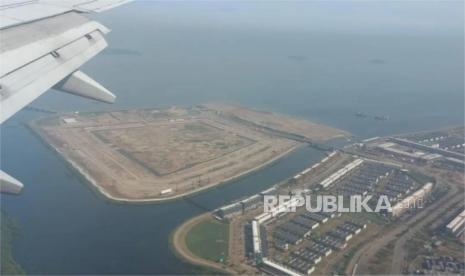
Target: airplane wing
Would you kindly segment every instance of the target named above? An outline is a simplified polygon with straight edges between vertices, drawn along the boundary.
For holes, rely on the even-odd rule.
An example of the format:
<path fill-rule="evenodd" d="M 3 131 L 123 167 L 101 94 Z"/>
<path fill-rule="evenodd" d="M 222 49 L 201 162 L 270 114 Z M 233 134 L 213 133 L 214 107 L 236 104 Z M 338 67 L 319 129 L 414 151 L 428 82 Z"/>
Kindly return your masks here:
<path fill-rule="evenodd" d="M 104 11 L 131 1 L 132 0 L 0 0 L 0 124 L 51 88 L 97 100 L 110 103 L 114 102 L 115 96 L 100 84 L 79 70 L 82 65 L 104 49 L 108 45 L 103 36 L 110 31 L 103 25 L 84 16 L 84 14 Z M 21 183 L 0 170 L 0 190 L 15 191 L 22 188 L 17 185 Z"/>

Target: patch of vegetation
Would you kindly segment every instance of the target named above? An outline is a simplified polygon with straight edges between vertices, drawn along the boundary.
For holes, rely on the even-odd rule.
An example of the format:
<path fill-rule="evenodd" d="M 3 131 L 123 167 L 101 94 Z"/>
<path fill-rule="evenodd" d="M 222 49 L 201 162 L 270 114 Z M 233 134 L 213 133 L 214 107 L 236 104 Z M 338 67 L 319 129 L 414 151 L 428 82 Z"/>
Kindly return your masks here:
<path fill-rule="evenodd" d="M 428 244 L 430 240 L 430 236 L 426 233 L 424 229 L 421 230 L 416 233 L 415 233 L 414 237 L 406 242 L 405 246 L 407 254 L 406 255 L 406 259 L 410 261 L 414 259 L 417 255 L 424 254 L 428 254 L 429 250 L 424 246 Z"/>
<path fill-rule="evenodd" d="M 392 261 L 392 256 L 394 249 L 395 245 L 395 241 L 390 241 L 386 246 L 382 248 L 376 253 L 374 257 L 375 257 L 372 263 L 370 263 L 369 270 L 370 274 L 382 274 L 387 273 L 385 272 L 389 270 L 389 267 Z"/>
<path fill-rule="evenodd" d="M 0 275 L 14 275 L 25 274 L 21 267 L 16 263 L 12 255 L 11 242 L 12 238 L 17 234 L 18 229 L 13 220 L 7 216 L 5 212 L 2 211 L 1 216 L 1 237 L 0 241 L 1 247 L 1 256 Z"/>
<path fill-rule="evenodd" d="M 362 245 L 363 244 L 361 244 L 354 248 L 344 255 L 341 261 L 335 264 L 334 269 L 337 273 L 337 274 L 342 275 L 344 274 L 350 261 L 353 257 L 355 253 Z"/>
<path fill-rule="evenodd" d="M 229 228 L 229 224 L 220 222 L 213 219 L 209 219 L 194 226 L 187 235 L 186 240 L 187 247 L 191 252 L 199 257 L 217 262 L 225 262 L 228 256 Z"/>

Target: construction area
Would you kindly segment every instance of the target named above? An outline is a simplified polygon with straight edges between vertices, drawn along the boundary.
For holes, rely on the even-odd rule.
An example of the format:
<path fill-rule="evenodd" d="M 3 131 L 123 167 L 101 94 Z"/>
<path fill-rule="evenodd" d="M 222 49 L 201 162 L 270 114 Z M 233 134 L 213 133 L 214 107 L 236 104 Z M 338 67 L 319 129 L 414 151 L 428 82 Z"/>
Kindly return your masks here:
<path fill-rule="evenodd" d="M 214 210 L 211 214 L 213 218 L 229 224 L 230 237 L 228 259 L 221 265 L 230 272 L 242 274 L 299 275 L 354 274 L 463 274 L 464 269 L 463 240 L 465 233 L 463 170 L 458 166 L 439 166 L 449 155 L 445 153 L 433 161 L 410 159 L 405 156 L 389 153 L 378 147 L 384 143 L 394 143 L 408 152 L 421 151 L 421 156 L 440 153 L 427 149 L 401 142 L 418 143 L 405 137 L 377 138 L 350 145 L 341 150 L 331 152 L 319 162 L 284 181 L 259 193 Z M 338 208 L 335 212 L 310 211 L 298 201 L 301 196 L 315 197 L 322 195 L 334 195 L 345 199 L 354 196 L 371 196 L 368 204 L 373 210 L 381 196 L 387 198 L 390 204 L 390 209 L 378 212 L 348 212 Z M 266 211 L 263 204 L 269 195 L 287 195 L 289 199 Z M 444 130 L 451 135 L 460 135 L 456 130 Z M 399 145 L 394 139 L 400 139 Z"/>
<path fill-rule="evenodd" d="M 110 199 L 124 201 L 151 201 L 171 199 L 189 194 L 230 180 L 266 165 L 284 156 L 303 143 L 291 138 L 294 136 L 303 137 L 309 141 L 321 141 L 349 134 L 343 131 L 278 114 L 256 111 L 242 107 L 215 104 L 210 106 L 176 107 L 165 109 L 143 109 L 101 112 L 64 114 L 45 118 L 31 124 L 32 128 L 100 192 Z"/>
<path fill-rule="evenodd" d="M 368 239 L 381 232 L 384 226 L 411 212 L 405 205 L 405 201 L 414 202 L 416 198 L 427 198 L 433 187 L 432 183 L 414 180 L 410 175 L 410 171 L 399 165 L 355 156 L 334 150 L 319 162 L 297 174 L 283 183 L 274 186 L 257 194 L 222 207 L 212 212 L 213 217 L 219 220 L 229 222 L 231 236 L 235 242 L 230 243 L 228 269 L 232 268 L 239 273 L 256 273 L 260 271 L 270 274 L 281 275 L 293 275 L 324 274 L 341 272 L 348 260 L 346 254 L 359 246 Z M 387 194 L 393 209 L 388 213 L 367 214 L 332 212 L 310 212 L 302 206 L 294 195 L 314 196 L 323 195 L 342 195 L 347 198 L 353 195 L 372 195 L 373 202 L 382 194 Z M 265 195 L 290 195 L 291 199 L 264 213 L 263 204 Z M 297 208 L 295 212 L 288 212 L 291 207 Z"/>

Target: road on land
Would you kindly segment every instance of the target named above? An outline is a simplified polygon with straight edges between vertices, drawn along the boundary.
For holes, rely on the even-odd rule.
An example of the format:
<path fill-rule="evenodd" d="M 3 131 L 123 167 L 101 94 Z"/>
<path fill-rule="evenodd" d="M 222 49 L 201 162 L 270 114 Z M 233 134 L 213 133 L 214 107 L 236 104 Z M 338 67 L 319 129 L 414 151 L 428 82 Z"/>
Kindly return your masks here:
<path fill-rule="evenodd" d="M 451 184 L 451 188 L 446 195 L 417 214 L 407 222 L 397 227 L 388 229 L 380 238 L 369 242 L 359 250 L 355 254 L 349 263 L 346 269 L 346 273 L 351 275 L 360 273 L 365 275 L 368 271 L 368 268 L 371 257 L 375 255 L 379 250 L 387 245 L 391 241 L 397 239 L 394 249 L 393 258 L 391 265 L 391 271 L 388 273 L 401 274 L 401 267 L 405 254 L 403 246 L 407 240 L 411 237 L 422 227 L 431 222 L 445 210 L 463 199 L 463 195 L 457 192 L 457 188 Z M 357 271 L 355 273 L 355 267 Z"/>

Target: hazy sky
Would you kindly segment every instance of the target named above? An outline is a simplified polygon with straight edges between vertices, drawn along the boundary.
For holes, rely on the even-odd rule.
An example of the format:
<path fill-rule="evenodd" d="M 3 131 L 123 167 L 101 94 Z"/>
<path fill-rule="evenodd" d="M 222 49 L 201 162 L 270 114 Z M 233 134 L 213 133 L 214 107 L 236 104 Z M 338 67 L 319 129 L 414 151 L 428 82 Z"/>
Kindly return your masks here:
<path fill-rule="evenodd" d="M 275 31 L 292 29 L 297 30 L 301 29 L 324 32 L 331 31 L 359 32 L 366 33 L 415 32 L 419 33 L 430 32 L 445 34 L 462 34 L 464 27 L 464 1 L 270 1 L 147 1 L 141 1 L 137 5 L 150 5 L 155 9 L 150 9 L 154 16 L 154 20 L 165 24 L 199 26 L 214 28 L 254 28 L 267 29 Z"/>

